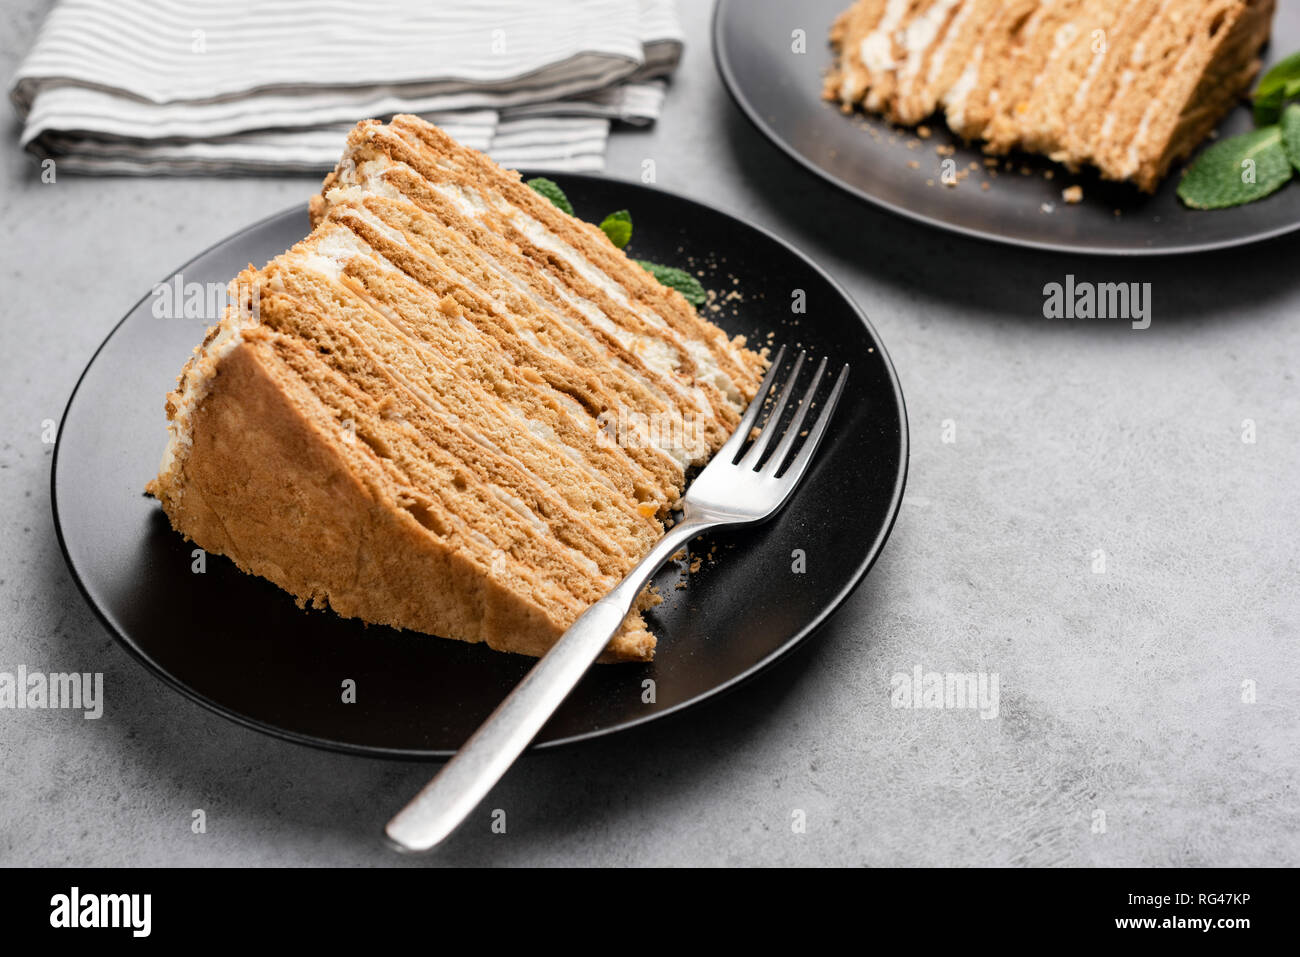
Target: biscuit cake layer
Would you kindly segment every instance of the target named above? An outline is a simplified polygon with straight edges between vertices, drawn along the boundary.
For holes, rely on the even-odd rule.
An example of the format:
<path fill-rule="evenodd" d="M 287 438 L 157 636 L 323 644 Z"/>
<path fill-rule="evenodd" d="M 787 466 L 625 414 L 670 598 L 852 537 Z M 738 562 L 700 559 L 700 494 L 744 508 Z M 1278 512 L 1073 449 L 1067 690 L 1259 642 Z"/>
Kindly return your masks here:
<path fill-rule="evenodd" d="M 1002 154 L 1015 150 L 1042 154 L 1073 169 L 1095 166 L 1106 179 L 1131 182 L 1152 192 L 1174 163 L 1190 154 L 1250 85 L 1259 68 L 1258 53 L 1268 39 L 1276 0 L 860 0 L 838 17 L 829 37 L 837 57 L 823 94 L 849 111 L 859 106 L 901 125 L 915 125 L 938 113 L 964 139 L 982 142 L 987 153 Z"/>
<path fill-rule="evenodd" d="M 583 610 L 611 589 L 663 534 L 663 521 L 683 491 L 687 469 L 703 464 L 734 429 L 762 374 L 766 360 L 697 315 L 691 305 L 627 258 L 599 229 L 561 211 L 509 173 L 417 117 L 398 116 L 389 124 L 365 121 L 350 134 L 345 155 L 312 204 L 313 233 L 260 269 L 249 268 L 231 284 L 239 296 L 188 362 L 166 404 L 171 437 L 157 479 L 149 484 L 177 531 L 312 604 L 352 617 L 531 655 L 543 654 Z M 648 660 L 655 642 L 639 612 L 653 600 L 647 593 L 608 648 L 604 660 Z"/>

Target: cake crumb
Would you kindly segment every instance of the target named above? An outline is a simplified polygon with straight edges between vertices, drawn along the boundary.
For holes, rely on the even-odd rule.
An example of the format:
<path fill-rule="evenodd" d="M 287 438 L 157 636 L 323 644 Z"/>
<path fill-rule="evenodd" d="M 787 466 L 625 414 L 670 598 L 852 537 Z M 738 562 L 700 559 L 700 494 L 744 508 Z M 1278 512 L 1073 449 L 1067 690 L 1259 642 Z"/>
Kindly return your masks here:
<path fill-rule="evenodd" d="M 909 168 L 914 169 L 919 169 L 919 162 L 915 160 L 911 160 L 907 164 Z"/>
<path fill-rule="evenodd" d="M 1082 187 L 1076 184 L 1066 188 L 1062 192 L 1062 196 L 1065 202 L 1069 204 L 1076 204 L 1081 202 L 1084 195 Z"/>
<path fill-rule="evenodd" d="M 982 190 L 986 191 L 990 189 L 990 184 L 987 180 L 980 184 Z"/>
<path fill-rule="evenodd" d="M 930 127 L 923 125 L 916 128 L 917 135 L 922 139 L 928 139 L 932 134 Z"/>

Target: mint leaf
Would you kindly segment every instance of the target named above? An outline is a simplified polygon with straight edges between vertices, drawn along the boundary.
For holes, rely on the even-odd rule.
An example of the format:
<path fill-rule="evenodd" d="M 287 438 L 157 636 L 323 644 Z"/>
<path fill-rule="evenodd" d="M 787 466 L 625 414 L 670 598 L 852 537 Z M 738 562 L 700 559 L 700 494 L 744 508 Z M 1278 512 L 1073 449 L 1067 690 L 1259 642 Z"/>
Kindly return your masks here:
<path fill-rule="evenodd" d="M 1224 140 L 1210 147 L 1201 154 L 1179 184 L 1177 194 L 1187 206 L 1197 209 L 1215 209 L 1239 205 L 1260 199 L 1276 191 L 1293 176 L 1292 165 L 1282 144 L 1282 132 L 1279 126 L 1273 125 Z"/>
<path fill-rule="evenodd" d="M 1292 103 L 1286 107 L 1281 120 L 1282 145 L 1292 165 L 1296 170 L 1300 170 L 1300 104 Z"/>
<path fill-rule="evenodd" d="M 574 215 L 574 209 L 562 189 L 552 180 L 542 177 L 525 180 L 525 184 L 554 204 L 557 208 L 570 215 Z"/>
<path fill-rule="evenodd" d="M 625 209 L 609 214 L 600 224 L 600 228 L 615 246 L 621 249 L 627 246 L 632 234 L 632 220 L 629 212 Z"/>
<path fill-rule="evenodd" d="M 1300 96 L 1300 51 L 1278 62 L 1260 81 L 1254 95 L 1254 113 L 1256 126 L 1264 126 L 1278 122 L 1283 106 L 1287 100 Z"/>
<path fill-rule="evenodd" d="M 676 267 L 666 266 L 642 260 L 635 260 L 635 262 L 653 275 L 655 279 L 664 285 L 677 290 L 688 302 L 697 307 L 704 304 L 707 298 L 705 290 L 696 278 L 689 273 Z"/>

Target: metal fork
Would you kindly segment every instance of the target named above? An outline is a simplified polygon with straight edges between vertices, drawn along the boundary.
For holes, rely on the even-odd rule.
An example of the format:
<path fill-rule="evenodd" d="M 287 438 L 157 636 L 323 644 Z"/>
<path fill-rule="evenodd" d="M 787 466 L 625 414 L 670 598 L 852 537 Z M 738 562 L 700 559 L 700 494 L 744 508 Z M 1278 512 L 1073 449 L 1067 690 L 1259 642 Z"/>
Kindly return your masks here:
<path fill-rule="evenodd" d="M 826 400 L 807 430 L 806 440 L 785 469 L 781 468 L 800 434 L 818 386 L 822 383 L 828 359 L 823 358 L 773 453 L 763 460 L 763 454 L 780 431 L 780 420 L 795 387 L 806 354 L 801 352 L 762 428 L 744 454 L 740 454 L 759 417 L 786 353 L 781 347 L 735 431 L 691 485 L 682 500 L 683 516 L 613 590 L 583 613 L 423 790 L 386 824 L 385 835 L 399 851 L 427 851 L 445 839 L 483 799 L 546 723 L 615 634 L 648 580 L 686 541 L 710 528 L 764 521 L 780 509 L 799 483 L 825 433 L 846 383 L 849 367 L 845 364 Z"/>

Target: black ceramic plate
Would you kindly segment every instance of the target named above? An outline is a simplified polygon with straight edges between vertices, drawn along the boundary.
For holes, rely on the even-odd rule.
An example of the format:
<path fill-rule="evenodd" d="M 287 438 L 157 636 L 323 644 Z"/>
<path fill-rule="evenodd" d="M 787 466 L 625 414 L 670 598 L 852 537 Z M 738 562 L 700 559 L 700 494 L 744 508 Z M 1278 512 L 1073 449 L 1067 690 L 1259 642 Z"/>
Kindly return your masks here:
<path fill-rule="evenodd" d="M 63 417 L 51 479 L 56 523 L 67 561 L 92 607 L 129 650 L 183 692 L 235 721 L 297 741 L 349 751 L 416 757 L 443 756 L 456 749 L 525 673 L 532 660 L 478 646 L 344 620 L 330 612 L 298 610 L 290 596 L 263 580 L 241 574 L 227 559 L 209 555 L 205 574 L 192 573 L 191 549 L 141 489 L 155 473 L 166 438 L 162 400 L 210 319 L 155 318 L 150 294 L 117 325 L 84 371 Z M 600 666 L 592 670 L 538 738 L 548 746 L 634 726 L 701 701 L 760 671 L 808 637 L 859 583 L 885 542 L 901 500 L 907 460 L 907 427 L 899 385 L 882 345 L 862 314 L 827 274 L 783 242 L 710 207 L 640 185 L 575 174 L 554 174 L 582 217 L 598 219 L 611 210 L 630 209 L 637 228 L 629 252 L 640 258 L 706 269 L 706 286 L 745 297 L 712 318 L 730 331 L 804 346 L 853 366 L 831 433 L 797 495 L 775 521 L 760 527 L 717 534 L 692 550 L 707 557 L 683 590 L 671 565 L 656 580 L 667 601 L 647 616 L 660 641 L 654 664 Z M 186 283 L 224 283 L 248 263 L 263 263 L 308 233 L 305 207 L 279 214 L 231 237 L 177 270 Z M 340 703 L 343 680 L 357 681 L 356 704 Z M 791 315 L 792 290 L 806 292 L 807 313 Z M 793 550 L 806 553 L 806 573 L 791 573 Z M 655 702 L 643 702 L 643 680 L 655 679 Z"/>
<path fill-rule="evenodd" d="M 993 178 L 984 173 L 982 153 L 955 140 L 941 123 L 932 124 L 933 137 L 922 141 L 877 119 L 847 116 L 820 98 L 824 73 L 833 59 L 826 39 L 832 20 L 851 0 L 719 0 L 714 19 L 714 52 L 719 71 L 734 100 L 758 129 L 801 165 L 855 195 L 901 215 L 953 232 L 1017 245 L 1070 252 L 1124 255 L 1187 253 L 1239 245 L 1280 235 L 1300 227 L 1300 188 L 1294 183 L 1260 202 L 1226 210 L 1192 212 L 1175 195 L 1179 166 L 1152 197 L 1123 184 L 1103 183 L 1094 175 L 1073 176 L 1058 167 L 1049 181 L 1041 174 L 1054 165 L 1033 157 L 1014 157 L 1012 169 Z M 1300 47 L 1300 3 L 1281 3 L 1276 11 L 1272 46 L 1266 51 L 1265 66 Z M 955 187 L 943 187 L 937 146 L 954 146 L 957 170 L 980 165 Z M 1220 127 L 1220 135 L 1232 135 L 1252 128 L 1248 108 L 1235 109 Z M 1083 186 L 1085 198 L 1079 205 L 1065 205 L 1060 191 L 1075 182 Z M 807 49 L 802 55 L 791 51 L 794 30 L 805 32 Z"/>

